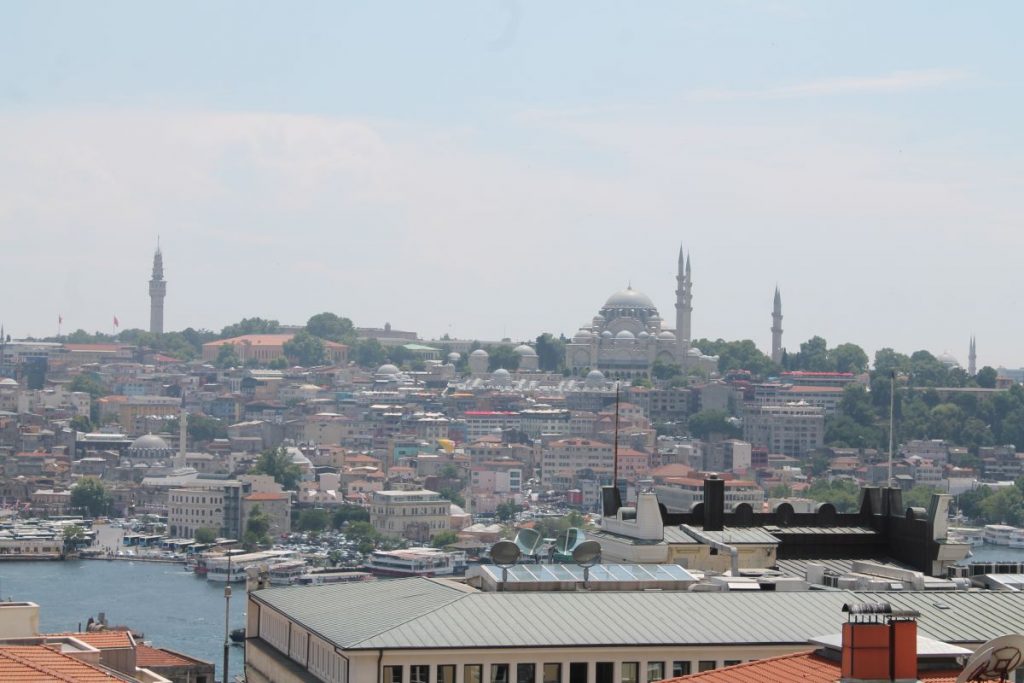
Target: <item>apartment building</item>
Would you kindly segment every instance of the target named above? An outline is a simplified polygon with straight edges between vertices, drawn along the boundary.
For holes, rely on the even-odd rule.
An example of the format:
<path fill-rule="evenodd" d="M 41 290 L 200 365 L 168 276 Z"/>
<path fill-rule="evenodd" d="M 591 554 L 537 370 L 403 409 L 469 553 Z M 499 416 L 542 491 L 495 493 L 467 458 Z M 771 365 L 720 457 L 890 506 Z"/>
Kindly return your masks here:
<path fill-rule="evenodd" d="M 541 476 L 543 485 L 553 487 L 560 478 L 573 478 L 582 470 L 589 470 L 594 473 L 610 475 L 613 470 L 614 449 L 611 444 L 590 439 L 573 438 L 552 441 L 542 455 Z"/>
<path fill-rule="evenodd" d="M 404 538 L 424 543 L 440 532 L 450 528 L 451 503 L 436 492 L 427 490 L 417 490 L 407 491 L 388 490 L 384 491 L 373 491 L 371 495 L 370 522 L 379 534 L 395 538 Z"/>
<path fill-rule="evenodd" d="M 795 457 L 801 457 L 822 446 L 824 441 L 825 421 L 825 412 L 823 408 L 801 402 L 781 405 L 748 405 L 744 417 L 744 440 L 755 446 L 764 446 L 772 453 L 777 453 Z"/>

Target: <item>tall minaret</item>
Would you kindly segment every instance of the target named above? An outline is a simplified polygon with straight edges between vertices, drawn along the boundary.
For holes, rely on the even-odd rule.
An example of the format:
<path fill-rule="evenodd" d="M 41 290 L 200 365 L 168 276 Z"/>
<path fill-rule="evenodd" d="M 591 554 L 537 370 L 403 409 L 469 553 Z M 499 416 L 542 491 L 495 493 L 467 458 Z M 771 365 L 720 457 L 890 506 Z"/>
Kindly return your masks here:
<path fill-rule="evenodd" d="M 678 258 L 676 301 L 676 328 L 677 346 L 681 364 L 685 364 L 691 340 L 692 285 L 690 261 L 688 256 L 684 256 L 681 246 Z"/>
<path fill-rule="evenodd" d="M 151 300 L 150 332 L 154 334 L 163 334 L 164 300 L 166 292 L 166 283 L 163 272 L 162 254 L 158 240 L 157 248 L 153 260 L 152 276 L 149 282 L 149 292 Z"/>
<path fill-rule="evenodd" d="M 783 351 L 782 342 L 782 317 L 783 319 L 780 291 L 776 285 L 774 296 L 772 319 L 773 324 L 771 329 L 772 335 L 771 357 L 773 362 L 777 364 L 781 364 Z"/>
<path fill-rule="evenodd" d="M 971 377 L 977 374 L 977 370 L 976 363 L 977 359 L 976 354 L 976 342 L 974 336 L 972 335 L 970 342 L 968 361 L 968 372 Z"/>

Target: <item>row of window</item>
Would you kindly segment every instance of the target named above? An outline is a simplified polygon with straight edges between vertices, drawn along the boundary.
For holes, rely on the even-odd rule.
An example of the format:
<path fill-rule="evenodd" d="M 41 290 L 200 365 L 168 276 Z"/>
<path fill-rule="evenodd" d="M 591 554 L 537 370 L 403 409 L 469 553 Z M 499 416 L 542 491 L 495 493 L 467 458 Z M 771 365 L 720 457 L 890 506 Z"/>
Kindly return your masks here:
<path fill-rule="evenodd" d="M 463 665 L 462 683 L 510 683 L 513 669 L 516 683 L 589 683 L 591 662 L 571 662 L 563 672 L 563 663 L 557 662 L 538 665 L 534 663 L 519 663 L 469 664 Z M 667 662 L 660 661 L 638 662 L 622 662 L 619 668 L 619 680 L 615 680 L 615 662 L 594 662 L 594 683 L 653 683 L 667 678 L 687 675 L 693 672 L 692 662 L 688 660 L 671 661 L 671 670 L 666 669 Z M 457 683 L 457 666 L 453 664 L 435 665 L 435 679 L 430 678 L 430 665 L 383 666 L 383 683 Z M 698 660 L 696 671 L 701 672 L 714 670 L 718 663 L 714 660 Z M 739 664 L 741 660 L 724 660 L 724 666 Z M 408 669 L 408 679 L 403 677 Z"/>

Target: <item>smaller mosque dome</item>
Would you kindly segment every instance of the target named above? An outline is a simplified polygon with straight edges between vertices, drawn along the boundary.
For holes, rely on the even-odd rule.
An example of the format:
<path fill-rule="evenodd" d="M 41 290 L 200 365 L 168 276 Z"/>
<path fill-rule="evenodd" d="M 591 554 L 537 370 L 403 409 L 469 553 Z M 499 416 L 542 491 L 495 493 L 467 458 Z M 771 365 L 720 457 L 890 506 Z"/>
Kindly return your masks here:
<path fill-rule="evenodd" d="M 522 344 L 514 348 L 515 353 L 521 356 L 537 356 L 536 352 L 533 348 L 526 344 Z"/>
<path fill-rule="evenodd" d="M 958 367 L 959 363 L 955 357 L 947 351 L 937 356 L 937 360 L 948 366 L 953 367 Z"/>
<path fill-rule="evenodd" d="M 499 368 L 493 372 L 493 377 L 498 378 L 506 378 L 510 376 L 510 372 L 506 369 L 502 368 Z"/>
<path fill-rule="evenodd" d="M 320 392 L 320 387 L 314 384 L 305 384 L 301 385 L 300 389 L 304 391 L 311 392 Z"/>
<path fill-rule="evenodd" d="M 457 352 L 452 352 L 447 355 L 447 360 L 452 363 L 458 363 L 461 359 L 461 355 Z"/>
<path fill-rule="evenodd" d="M 697 347 L 692 347 L 688 350 L 687 355 L 691 357 L 701 357 L 702 355 L 701 351 Z"/>
<path fill-rule="evenodd" d="M 650 334 L 646 331 L 641 331 L 637 336 L 638 339 L 645 340 L 649 338 Z"/>
<path fill-rule="evenodd" d="M 593 334 L 588 330 L 584 329 L 580 329 L 574 334 L 573 339 L 574 342 L 585 342 L 590 340 L 593 338 Z"/>
<path fill-rule="evenodd" d="M 400 374 L 399 368 L 392 364 L 384 364 L 378 368 L 376 374 L 383 375 L 396 375 Z"/>
<path fill-rule="evenodd" d="M 597 370 L 591 370 L 587 375 L 585 379 L 586 383 L 600 383 L 605 381 L 605 376 L 601 371 Z"/>
<path fill-rule="evenodd" d="M 608 330 L 604 330 L 601 334 L 601 338 L 609 339 L 613 337 L 612 333 Z"/>
<path fill-rule="evenodd" d="M 17 381 L 11 378 L 4 378 L 0 380 L 0 387 L 17 387 L 19 386 Z"/>
<path fill-rule="evenodd" d="M 482 349 L 476 349 L 470 353 L 470 357 L 481 358 L 489 358 L 489 355 L 486 350 Z"/>
<path fill-rule="evenodd" d="M 628 330 L 620 330 L 615 336 L 616 339 L 625 340 L 631 340 L 635 339 L 634 334 Z"/>
<path fill-rule="evenodd" d="M 130 448 L 135 449 L 169 449 L 169 447 L 165 440 L 157 435 L 148 434 L 139 437 L 133 441 Z"/>
<path fill-rule="evenodd" d="M 674 340 L 676 339 L 675 335 L 671 332 L 667 330 L 660 332 L 656 337 L 661 340 Z"/>

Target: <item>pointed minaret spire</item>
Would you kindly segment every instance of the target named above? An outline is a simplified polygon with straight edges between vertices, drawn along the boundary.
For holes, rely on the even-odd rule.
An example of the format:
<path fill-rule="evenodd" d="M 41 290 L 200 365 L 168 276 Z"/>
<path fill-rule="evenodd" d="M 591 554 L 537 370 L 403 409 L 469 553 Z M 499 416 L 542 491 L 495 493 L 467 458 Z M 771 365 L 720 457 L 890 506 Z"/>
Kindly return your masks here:
<path fill-rule="evenodd" d="M 976 342 L 975 338 L 972 334 L 970 341 L 968 363 L 968 371 L 969 375 L 973 376 L 977 374 L 977 369 Z"/>
<path fill-rule="evenodd" d="M 676 305 L 676 317 L 677 361 L 684 369 L 687 361 L 691 337 L 692 288 L 691 269 L 689 255 L 680 247 L 677 276 Z"/>
<path fill-rule="evenodd" d="M 151 299 L 151 309 L 150 332 L 154 334 L 163 334 L 164 300 L 166 293 L 166 282 L 164 278 L 162 254 L 158 236 L 157 247 L 153 258 L 152 275 L 149 284 L 149 292 Z"/>
<path fill-rule="evenodd" d="M 777 364 L 781 364 L 783 352 L 782 341 L 782 335 L 783 331 L 782 326 L 782 307 L 780 291 L 776 284 L 774 296 L 772 319 L 772 340 L 771 357 L 773 362 Z"/>

